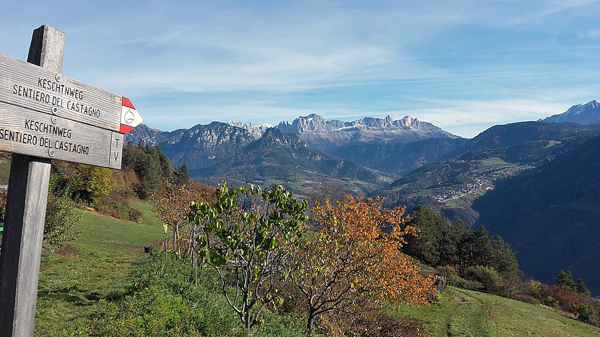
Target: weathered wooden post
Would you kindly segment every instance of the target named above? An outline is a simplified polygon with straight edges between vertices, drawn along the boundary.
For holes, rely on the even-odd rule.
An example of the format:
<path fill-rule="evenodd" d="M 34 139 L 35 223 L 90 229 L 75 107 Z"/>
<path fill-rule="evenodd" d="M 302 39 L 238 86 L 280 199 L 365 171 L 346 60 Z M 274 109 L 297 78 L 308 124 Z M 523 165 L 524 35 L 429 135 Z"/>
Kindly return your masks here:
<path fill-rule="evenodd" d="M 142 121 L 140 116 L 127 98 L 112 94 L 71 79 L 61 74 L 64 49 L 65 34 L 45 24 L 34 31 L 27 61 L 37 66 L 0 54 L 0 150 L 13 153 L 8 189 L 6 212 L 0 259 L 0 336 L 33 336 L 37 291 L 51 159 L 56 159 L 120 169 L 123 135 Z"/>

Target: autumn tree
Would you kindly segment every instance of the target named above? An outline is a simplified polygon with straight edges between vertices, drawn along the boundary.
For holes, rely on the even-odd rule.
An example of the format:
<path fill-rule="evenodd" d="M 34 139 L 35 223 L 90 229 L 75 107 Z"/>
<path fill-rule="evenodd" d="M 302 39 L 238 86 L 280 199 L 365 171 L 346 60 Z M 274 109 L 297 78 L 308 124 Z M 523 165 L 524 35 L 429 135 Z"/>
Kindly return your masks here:
<path fill-rule="evenodd" d="M 296 264 L 291 276 L 306 300 L 307 308 L 307 334 L 311 336 L 315 319 L 320 315 L 334 311 L 349 311 L 359 309 L 366 302 L 377 305 L 387 302 L 397 304 L 406 303 L 415 305 L 427 303 L 427 294 L 432 293 L 435 287 L 433 278 L 420 275 L 420 269 L 412 258 L 402 253 L 401 249 L 405 242 L 405 237 L 415 235 L 417 231 L 414 227 L 406 225 L 407 218 L 402 207 L 389 210 L 382 209 L 383 198 L 372 199 L 347 195 L 345 201 L 332 204 L 327 200 L 322 204 L 317 202 L 312 209 L 314 232 L 306 237 L 307 243 L 301 246 L 295 258 Z"/>
<path fill-rule="evenodd" d="M 172 247 L 173 251 L 179 256 L 187 256 L 191 258 L 197 271 L 194 246 L 195 239 L 199 234 L 197 230 L 193 231 L 193 225 L 187 221 L 190 206 L 193 202 L 210 201 L 214 199 L 215 192 L 213 187 L 203 186 L 193 182 L 181 183 L 170 183 L 167 179 L 153 195 L 150 200 L 154 207 L 155 212 L 170 229 L 173 234 Z"/>
<path fill-rule="evenodd" d="M 258 323 L 262 312 L 267 305 L 273 304 L 286 286 L 289 279 L 283 277 L 289 274 L 286 265 L 290 247 L 294 247 L 301 236 L 301 225 L 308 219 L 305 214 L 306 202 L 294 198 L 292 193 L 279 186 L 264 190 L 254 184 L 231 189 L 224 183 L 217 188 L 217 199 L 215 203 L 202 202 L 194 204 L 189 215 L 189 220 L 197 226 L 193 229 L 201 233 L 197 240 L 200 256 L 206 259 L 206 263 L 217 271 L 222 285 L 222 290 L 227 302 L 237 314 L 245 328 L 249 330 Z"/>
<path fill-rule="evenodd" d="M 96 204 L 104 197 L 108 196 L 116 185 L 113 179 L 113 170 L 103 167 L 99 167 L 79 164 L 76 166 L 77 182 L 76 187 L 81 199 L 91 204 Z"/>

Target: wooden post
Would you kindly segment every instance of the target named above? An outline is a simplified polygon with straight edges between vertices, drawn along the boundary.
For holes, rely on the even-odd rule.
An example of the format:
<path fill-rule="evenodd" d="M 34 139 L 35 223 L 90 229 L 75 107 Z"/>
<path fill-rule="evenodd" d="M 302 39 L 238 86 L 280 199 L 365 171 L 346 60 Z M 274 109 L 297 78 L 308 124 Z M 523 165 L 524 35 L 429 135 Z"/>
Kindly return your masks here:
<path fill-rule="evenodd" d="M 33 336 L 35 316 L 35 310 L 41 253 L 50 171 L 50 160 L 13 153 L 9 180 L 5 221 L 0 260 L 0 336 Z M 27 61 L 57 73 L 61 73 L 65 37 L 63 33 L 45 24 L 34 31 Z"/>

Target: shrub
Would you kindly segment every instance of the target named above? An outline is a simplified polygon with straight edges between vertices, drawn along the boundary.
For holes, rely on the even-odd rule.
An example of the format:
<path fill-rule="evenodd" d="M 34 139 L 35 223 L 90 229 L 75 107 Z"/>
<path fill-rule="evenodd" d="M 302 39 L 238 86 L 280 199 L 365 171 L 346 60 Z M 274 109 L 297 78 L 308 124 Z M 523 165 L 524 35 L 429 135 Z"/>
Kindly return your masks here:
<path fill-rule="evenodd" d="M 533 280 L 531 280 L 529 286 L 529 294 L 536 298 L 540 298 L 540 293 L 542 285 L 541 282 Z"/>
<path fill-rule="evenodd" d="M 50 195 L 46 211 L 43 239 L 45 244 L 58 248 L 73 240 L 78 236 L 79 232 L 72 231 L 74 226 L 82 216 L 82 213 L 74 208 L 74 202 L 65 194 L 60 196 Z"/>
<path fill-rule="evenodd" d="M 454 268 L 450 266 L 443 266 L 435 269 L 435 274 L 446 278 L 447 284 L 453 286 L 469 290 L 474 290 L 478 291 L 482 289 L 483 285 L 480 282 L 469 280 L 462 278 Z"/>
<path fill-rule="evenodd" d="M 550 296 L 546 296 L 542 301 L 544 304 L 550 307 L 558 308 L 559 306 L 559 301 L 554 298 Z"/>
<path fill-rule="evenodd" d="M 474 280 L 480 282 L 483 286 L 485 291 L 489 292 L 493 292 L 499 287 L 501 279 L 497 271 L 493 268 L 485 266 L 476 266 L 468 268 L 468 275 Z"/>
<path fill-rule="evenodd" d="M 577 308 L 577 319 L 580 321 L 590 324 L 594 325 L 598 325 L 600 324 L 597 312 L 593 306 L 588 304 L 582 303 Z"/>
<path fill-rule="evenodd" d="M 129 221 L 135 222 L 137 223 L 141 223 L 143 214 L 140 210 L 133 208 L 129 208 L 129 212 L 128 213 L 129 217 Z"/>
<path fill-rule="evenodd" d="M 130 207 L 126 200 L 118 197 L 114 199 L 107 197 L 102 200 L 97 206 L 96 204 L 96 210 L 101 213 L 122 220 L 140 223 L 143 215 L 139 210 Z"/>
<path fill-rule="evenodd" d="M 531 304 L 536 305 L 540 304 L 542 302 L 540 300 L 533 296 L 525 294 L 518 294 L 514 296 L 514 299 L 519 301 Z"/>

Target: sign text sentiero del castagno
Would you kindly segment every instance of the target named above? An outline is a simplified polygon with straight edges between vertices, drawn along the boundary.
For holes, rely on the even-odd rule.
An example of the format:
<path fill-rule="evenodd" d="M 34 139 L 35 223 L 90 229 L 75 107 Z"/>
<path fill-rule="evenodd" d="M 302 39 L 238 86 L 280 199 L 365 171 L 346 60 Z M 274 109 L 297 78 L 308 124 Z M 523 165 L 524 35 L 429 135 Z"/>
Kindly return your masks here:
<path fill-rule="evenodd" d="M 0 53 L 0 151 L 9 152 L 86 164 L 121 169 L 123 135 L 142 122 L 142 118 L 127 98 L 88 85 L 62 75 Z"/>

